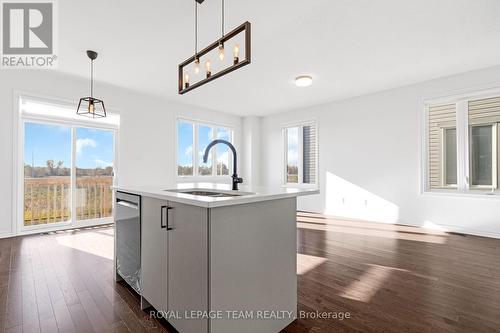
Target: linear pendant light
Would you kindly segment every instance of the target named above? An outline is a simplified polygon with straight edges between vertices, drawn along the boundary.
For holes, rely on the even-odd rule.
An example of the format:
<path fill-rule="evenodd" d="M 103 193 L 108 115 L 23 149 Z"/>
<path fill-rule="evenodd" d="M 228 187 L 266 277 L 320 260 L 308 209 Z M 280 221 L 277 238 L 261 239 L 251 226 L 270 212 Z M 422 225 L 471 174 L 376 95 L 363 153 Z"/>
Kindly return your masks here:
<path fill-rule="evenodd" d="M 199 87 L 209 82 L 251 63 L 251 24 L 247 21 L 242 24 L 230 32 L 225 35 L 225 13 L 224 0 L 222 0 L 222 25 L 221 23 L 222 36 L 217 40 L 202 50 L 198 52 L 197 44 L 198 30 L 198 5 L 203 3 L 205 0 L 195 0 L 195 46 L 194 55 L 178 65 L 178 90 L 179 94 L 183 94 Z M 218 60 L 223 63 L 221 69 L 216 72 L 213 71 L 214 67 L 212 65 L 211 59 L 209 59 L 209 53 L 217 49 L 218 55 Z M 243 34 L 244 42 L 244 58 L 240 60 L 240 45 L 234 41 L 239 34 Z M 232 62 L 226 64 L 225 49 L 227 45 L 233 46 L 233 57 Z M 200 63 L 204 63 L 205 74 L 200 73 Z"/>
<path fill-rule="evenodd" d="M 94 70 L 94 61 L 97 57 L 98 53 L 91 50 L 86 50 L 87 55 L 91 61 L 90 97 L 81 97 L 77 109 L 77 114 L 79 115 L 86 116 L 91 118 L 102 117 L 106 117 L 106 111 L 104 103 L 101 99 L 93 98 L 94 82 L 94 76 L 93 78 Z"/>

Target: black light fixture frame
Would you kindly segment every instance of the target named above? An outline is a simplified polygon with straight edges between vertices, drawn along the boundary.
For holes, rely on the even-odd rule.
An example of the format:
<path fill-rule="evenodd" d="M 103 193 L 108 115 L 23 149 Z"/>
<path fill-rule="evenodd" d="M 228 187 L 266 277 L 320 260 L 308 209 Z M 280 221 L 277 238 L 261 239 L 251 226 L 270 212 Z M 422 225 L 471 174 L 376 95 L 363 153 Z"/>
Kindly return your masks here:
<path fill-rule="evenodd" d="M 77 115 L 88 116 L 86 117 L 94 118 L 98 117 L 100 118 L 104 118 L 107 116 L 105 106 L 103 101 L 99 99 L 91 97 L 84 97 L 80 99 L 77 110 Z M 102 105 L 102 108 L 103 114 L 95 112 L 95 111 L 92 113 L 87 110 L 86 112 L 80 111 L 80 107 L 82 103 L 82 101 L 88 104 L 92 103 L 94 106 L 94 110 L 96 110 L 96 105 Z"/>
<path fill-rule="evenodd" d="M 94 84 L 93 71 L 94 73 L 93 66 L 93 62 L 97 57 L 98 53 L 91 50 L 86 50 L 87 55 L 91 61 L 91 74 L 90 93 L 90 97 L 84 97 L 80 98 L 77 109 L 77 115 L 80 115 L 92 118 L 97 118 L 95 117 L 103 118 L 107 116 L 105 106 L 103 100 L 99 99 L 93 97 Z M 81 111 L 82 101 L 84 104 L 90 105 L 90 104 L 94 105 L 94 112 L 90 112 L 88 107 L 83 109 L 87 111 Z M 95 111 L 99 109 L 96 108 L 97 104 L 102 106 L 102 114 Z"/>
<path fill-rule="evenodd" d="M 205 84 L 251 63 L 251 23 L 247 21 L 236 28 L 194 55 L 186 60 L 178 66 L 178 90 L 179 94 L 184 94 Z M 183 77 L 184 67 L 192 63 L 197 59 L 199 59 L 204 55 L 213 50 L 218 48 L 221 43 L 223 44 L 244 31 L 245 41 L 245 59 L 222 70 L 216 73 L 211 74 L 210 76 L 186 87 L 183 86 Z"/>

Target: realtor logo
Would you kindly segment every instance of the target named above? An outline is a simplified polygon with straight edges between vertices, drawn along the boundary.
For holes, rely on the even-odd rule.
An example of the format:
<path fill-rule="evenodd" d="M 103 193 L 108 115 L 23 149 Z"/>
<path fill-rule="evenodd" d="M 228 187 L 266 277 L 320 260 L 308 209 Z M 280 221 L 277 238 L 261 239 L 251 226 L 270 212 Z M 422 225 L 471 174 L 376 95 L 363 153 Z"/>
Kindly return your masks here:
<path fill-rule="evenodd" d="M 54 32 L 55 28 L 54 11 L 54 2 L 48 1 L 26 3 L 28 2 L 6 1 L 2 1 L 2 68 L 54 68 L 57 58 L 54 53 Z"/>

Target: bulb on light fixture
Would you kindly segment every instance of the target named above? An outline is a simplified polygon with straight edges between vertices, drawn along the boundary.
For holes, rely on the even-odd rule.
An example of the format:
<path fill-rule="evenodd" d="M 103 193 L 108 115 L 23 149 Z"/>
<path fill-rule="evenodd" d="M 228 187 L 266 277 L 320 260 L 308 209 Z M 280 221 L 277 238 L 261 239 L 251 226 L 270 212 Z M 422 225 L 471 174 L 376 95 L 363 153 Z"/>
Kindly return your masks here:
<path fill-rule="evenodd" d="M 224 44 L 222 43 L 219 44 L 218 55 L 220 60 L 223 61 L 225 56 L 224 51 Z"/>
<path fill-rule="evenodd" d="M 233 51 L 233 64 L 236 65 L 239 61 L 239 46 L 240 45 L 236 44 Z"/>
<path fill-rule="evenodd" d="M 188 88 L 189 86 L 189 75 L 190 74 L 186 73 L 184 79 L 184 84 L 185 88 Z"/>
<path fill-rule="evenodd" d="M 200 70 L 200 61 L 198 57 L 196 57 L 194 62 L 195 66 L 194 64 L 194 70 L 195 74 L 199 74 Z"/>
<path fill-rule="evenodd" d="M 306 87 L 312 85 L 312 77 L 308 75 L 303 75 L 295 78 L 295 83 L 297 87 Z"/>
<path fill-rule="evenodd" d="M 91 114 L 94 114 L 95 112 L 95 107 L 93 101 L 90 101 L 89 104 L 88 108 L 88 112 Z"/>
<path fill-rule="evenodd" d="M 205 64 L 206 72 L 206 76 L 207 78 L 211 76 L 211 64 L 210 60 L 207 60 Z"/>

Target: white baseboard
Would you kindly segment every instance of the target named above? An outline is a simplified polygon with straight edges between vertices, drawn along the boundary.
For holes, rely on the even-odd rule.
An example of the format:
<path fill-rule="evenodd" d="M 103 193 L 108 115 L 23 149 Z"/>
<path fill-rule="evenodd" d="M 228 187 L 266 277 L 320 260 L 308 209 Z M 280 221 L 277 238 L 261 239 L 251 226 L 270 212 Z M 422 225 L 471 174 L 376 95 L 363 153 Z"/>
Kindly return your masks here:
<path fill-rule="evenodd" d="M 110 225 L 115 223 L 111 217 L 110 219 L 106 219 L 99 223 L 96 223 L 95 220 L 89 220 L 89 222 L 85 222 L 79 225 L 66 224 L 47 227 L 43 227 L 24 230 L 17 233 L 12 232 L 8 232 L 0 233 L 0 239 L 5 238 L 21 236 L 53 232 L 68 230 L 75 229 L 81 229 L 94 227 L 105 226 Z"/>
<path fill-rule="evenodd" d="M 5 238 L 7 238 L 15 236 L 12 232 L 2 232 L 4 233 L 0 233 L 0 239 Z"/>
<path fill-rule="evenodd" d="M 448 232 L 455 233 L 465 234 L 468 235 L 484 237 L 500 239 L 500 233 L 488 231 L 480 230 L 465 228 L 449 225 L 440 225 L 442 226 L 448 230 Z"/>

